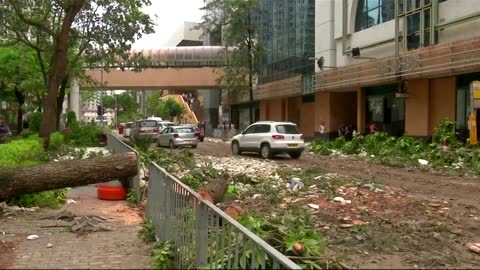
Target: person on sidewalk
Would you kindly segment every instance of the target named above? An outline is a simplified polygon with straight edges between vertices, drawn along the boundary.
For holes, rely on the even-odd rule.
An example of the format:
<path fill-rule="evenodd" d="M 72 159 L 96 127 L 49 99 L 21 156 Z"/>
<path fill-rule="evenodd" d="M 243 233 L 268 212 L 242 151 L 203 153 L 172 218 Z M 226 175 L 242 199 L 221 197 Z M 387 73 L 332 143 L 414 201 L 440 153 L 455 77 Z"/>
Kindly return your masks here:
<path fill-rule="evenodd" d="M 319 128 L 320 138 L 322 141 L 326 141 L 326 126 L 324 121 L 322 121 Z"/>
<path fill-rule="evenodd" d="M 3 118 L 0 118 L 0 143 L 2 143 L 6 141 L 8 137 L 10 137 L 12 135 L 11 131 L 6 123 Z"/>
<path fill-rule="evenodd" d="M 373 134 L 377 132 L 377 127 L 375 122 L 371 122 L 373 123 L 370 125 L 370 134 Z"/>

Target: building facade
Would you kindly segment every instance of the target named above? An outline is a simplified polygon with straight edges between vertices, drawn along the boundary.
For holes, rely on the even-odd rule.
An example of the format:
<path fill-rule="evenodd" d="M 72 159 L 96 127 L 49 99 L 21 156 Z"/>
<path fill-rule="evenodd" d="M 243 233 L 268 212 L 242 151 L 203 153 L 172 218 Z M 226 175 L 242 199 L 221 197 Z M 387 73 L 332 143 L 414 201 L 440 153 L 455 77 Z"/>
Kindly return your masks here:
<path fill-rule="evenodd" d="M 435 128 L 443 118 L 455 120 L 460 131 L 467 130 L 467 118 L 471 110 L 469 86 L 472 81 L 480 79 L 480 1 L 474 0 L 314 0 L 314 27 L 315 39 L 312 60 L 315 70 L 315 74 L 309 77 L 308 72 L 285 78 L 262 81 L 255 90 L 255 98 L 259 104 L 260 120 L 285 120 L 297 123 L 307 138 L 315 135 L 321 122 L 325 122 L 328 131 L 334 134 L 340 124 L 352 125 L 360 132 L 367 132 L 370 123 L 376 123 L 379 129 L 395 135 L 405 134 L 422 137 L 432 136 Z M 246 97 L 240 97 L 230 103 L 237 104 L 246 101 Z M 291 2 L 303 3 L 307 1 L 296 0 Z"/>

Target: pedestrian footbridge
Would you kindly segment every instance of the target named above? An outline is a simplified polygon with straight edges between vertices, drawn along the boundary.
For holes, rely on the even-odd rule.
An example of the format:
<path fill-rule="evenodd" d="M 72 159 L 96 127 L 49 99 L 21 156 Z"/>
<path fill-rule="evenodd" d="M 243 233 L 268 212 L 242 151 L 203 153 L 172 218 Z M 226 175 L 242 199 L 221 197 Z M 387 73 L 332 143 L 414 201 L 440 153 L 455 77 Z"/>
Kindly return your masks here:
<path fill-rule="evenodd" d="M 206 88 L 210 89 L 219 88 L 218 81 L 220 69 L 219 68 L 225 65 L 224 51 L 224 47 L 218 46 L 197 46 L 193 47 L 170 47 L 155 49 L 132 50 L 131 55 L 141 55 L 148 60 L 147 67 L 139 71 L 129 67 L 121 69 L 114 67 L 106 70 L 100 66 L 93 66 L 87 70 L 87 74 L 93 79 L 93 82 L 85 82 L 81 84 L 82 90 L 99 90 L 100 85 L 104 85 L 103 89 L 127 89 L 132 90 L 155 89 L 193 89 Z"/>

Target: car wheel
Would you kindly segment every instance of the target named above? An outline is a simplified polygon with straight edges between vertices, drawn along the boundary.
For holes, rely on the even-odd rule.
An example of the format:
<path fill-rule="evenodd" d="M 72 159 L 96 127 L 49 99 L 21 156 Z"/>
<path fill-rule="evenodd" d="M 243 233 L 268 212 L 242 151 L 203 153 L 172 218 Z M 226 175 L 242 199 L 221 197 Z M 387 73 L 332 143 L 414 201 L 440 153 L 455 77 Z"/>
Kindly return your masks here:
<path fill-rule="evenodd" d="M 240 147 L 238 142 L 237 141 L 233 141 L 232 144 L 231 148 L 232 150 L 232 154 L 235 155 L 241 155 Z"/>
<path fill-rule="evenodd" d="M 291 158 L 294 159 L 299 159 L 302 153 L 300 152 L 293 152 L 291 153 L 290 154 Z"/>
<path fill-rule="evenodd" d="M 192 145 L 192 148 L 195 148 L 193 149 L 197 148 L 197 145 Z"/>
<path fill-rule="evenodd" d="M 260 155 L 261 153 L 262 158 L 267 159 L 271 157 L 271 150 L 269 145 L 265 143 L 265 144 L 262 145 L 260 151 Z"/>
<path fill-rule="evenodd" d="M 157 146 L 160 147 L 161 147 L 159 139 L 157 139 L 156 142 Z"/>
<path fill-rule="evenodd" d="M 173 149 L 175 148 L 174 142 L 171 140 L 170 139 L 169 146 L 172 150 Z"/>

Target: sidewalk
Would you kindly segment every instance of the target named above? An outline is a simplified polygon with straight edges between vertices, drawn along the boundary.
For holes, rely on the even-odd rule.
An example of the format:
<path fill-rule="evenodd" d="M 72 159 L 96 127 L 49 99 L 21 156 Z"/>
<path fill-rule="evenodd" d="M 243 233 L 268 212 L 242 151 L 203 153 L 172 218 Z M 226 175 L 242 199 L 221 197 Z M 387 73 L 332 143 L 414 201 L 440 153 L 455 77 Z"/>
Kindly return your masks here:
<path fill-rule="evenodd" d="M 133 209 L 127 206 L 125 201 L 114 202 L 110 201 L 101 201 L 96 198 L 96 188 L 92 186 L 71 189 L 67 197 L 76 201 L 77 203 L 68 204 L 58 210 L 43 209 L 32 213 L 20 213 L 16 216 L 0 217 L 0 269 L 8 268 L 13 269 L 43 269 L 47 268 L 64 269 L 141 269 L 150 268 L 151 258 L 148 253 L 148 246 L 139 239 L 137 235 L 142 223 L 142 217 Z M 93 215 L 108 219 L 103 224 L 112 231 L 85 233 L 79 234 L 70 232 L 70 228 L 62 227 L 45 227 L 55 225 L 62 221 L 41 218 L 54 216 L 66 209 L 77 216 Z M 28 235 L 38 235 L 39 239 L 27 240 Z M 51 243 L 53 247 L 46 247 Z"/>

